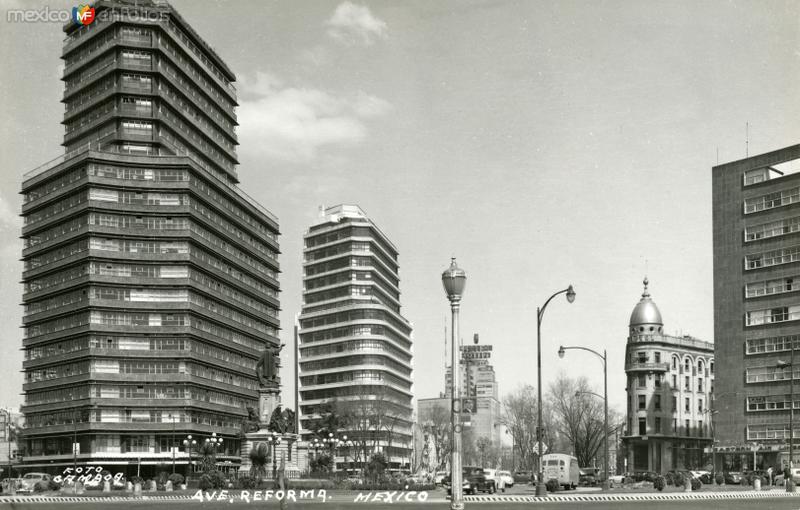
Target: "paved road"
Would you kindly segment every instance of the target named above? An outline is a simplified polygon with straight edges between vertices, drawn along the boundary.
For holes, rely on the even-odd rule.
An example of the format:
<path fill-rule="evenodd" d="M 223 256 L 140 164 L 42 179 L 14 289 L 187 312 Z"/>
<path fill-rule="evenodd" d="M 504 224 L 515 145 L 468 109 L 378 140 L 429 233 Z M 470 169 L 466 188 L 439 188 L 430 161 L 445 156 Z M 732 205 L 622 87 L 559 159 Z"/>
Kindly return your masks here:
<path fill-rule="evenodd" d="M 649 502 L 645 503 L 637 501 L 628 502 L 546 503 L 525 504 L 511 503 L 467 503 L 466 508 L 494 510 L 521 510 L 532 507 L 544 510 L 564 510 L 568 509 L 591 510 L 640 509 L 645 507 L 649 510 L 750 510 L 754 509 L 783 510 L 797 510 L 800 506 L 800 498 L 776 498 L 775 499 L 743 500 L 686 501 L 666 502 Z M 122 505 L 130 506 L 132 510 L 146 510 L 168 508 L 179 510 L 192 508 L 196 510 L 224 510 L 254 508 L 278 509 L 279 505 L 276 501 L 247 504 L 241 502 L 233 503 L 216 502 L 202 503 L 184 501 L 167 503 L 146 502 L 126 503 L 65 503 L 13 504 L 10 508 L 25 510 L 42 510 L 46 509 L 65 510 L 81 510 L 122 509 Z M 356 503 L 328 502 L 311 505 L 297 503 L 288 505 L 288 509 L 318 508 L 328 510 L 338 510 L 368 508 L 370 510 L 412 509 L 421 508 L 433 510 L 446 510 L 450 506 L 445 502 L 430 503 L 423 506 L 416 503 Z M 7 506 L 0 504 L 0 509 Z"/>

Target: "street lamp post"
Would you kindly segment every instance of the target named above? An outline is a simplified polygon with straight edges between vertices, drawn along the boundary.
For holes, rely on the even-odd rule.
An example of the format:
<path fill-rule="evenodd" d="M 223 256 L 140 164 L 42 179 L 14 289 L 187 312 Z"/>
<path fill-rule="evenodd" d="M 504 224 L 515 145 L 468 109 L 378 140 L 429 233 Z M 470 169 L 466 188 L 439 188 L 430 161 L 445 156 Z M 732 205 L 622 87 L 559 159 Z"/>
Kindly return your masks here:
<path fill-rule="evenodd" d="M 267 437 L 268 441 L 272 447 L 273 472 L 273 479 L 277 478 L 277 462 L 276 447 L 281 443 L 281 439 L 279 435 L 274 431 Z"/>
<path fill-rule="evenodd" d="M 546 488 L 543 480 L 544 474 L 543 467 L 541 459 L 543 454 L 543 442 L 542 438 L 543 426 L 542 403 L 541 351 L 541 325 L 545 309 L 551 300 L 559 294 L 565 293 L 568 302 L 573 303 L 576 295 L 571 284 L 568 288 L 557 292 L 548 298 L 544 305 L 537 309 L 537 350 L 538 404 L 537 435 L 538 442 L 539 474 L 536 486 L 536 497 L 542 497 L 547 495 Z"/>
<path fill-rule="evenodd" d="M 172 473 L 175 474 L 176 470 L 176 462 L 175 455 L 176 455 L 175 451 L 176 447 L 175 442 L 175 416 L 170 412 L 169 416 L 172 421 L 172 438 L 171 442 L 172 458 Z"/>
<path fill-rule="evenodd" d="M 217 437 L 216 432 L 213 432 L 211 437 L 205 439 L 205 443 L 211 445 L 214 455 L 213 460 L 214 458 L 215 465 L 214 469 L 216 469 L 216 457 L 217 449 L 222 447 L 223 441 L 223 437 Z M 206 468 L 204 465 L 204 472 Z"/>
<path fill-rule="evenodd" d="M 451 306 L 451 369 L 452 373 L 451 396 L 451 416 L 452 438 L 451 461 L 451 499 L 450 506 L 451 510 L 463 510 L 464 506 L 463 497 L 461 457 L 461 425 L 460 421 L 461 405 L 459 388 L 460 379 L 459 353 L 457 346 L 459 335 L 459 311 L 461 298 L 466 284 L 466 273 L 456 265 L 455 257 L 453 257 L 449 268 L 442 273 L 442 283 L 447 297 Z"/>
<path fill-rule="evenodd" d="M 609 449 L 608 438 L 609 434 L 608 417 L 608 403 L 607 380 L 607 354 L 605 349 L 602 355 L 598 352 L 589 348 L 578 346 L 560 346 L 558 353 L 560 358 L 563 358 L 566 350 L 575 349 L 585 350 L 594 354 L 602 359 L 604 371 L 604 393 L 602 398 L 604 402 L 604 447 L 605 451 L 604 458 L 605 467 L 604 468 L 605 476 L 603 486 L 605 490 L 609 490 Z"/>
<path fill-rule="evenodd" d="M 793 472 L 793 431 L 794 387 L 794 342 L 792 341 L 790 352 L 790 360 L 788 363 L 780 360 L 776 363 L 778 368 L 790 368 L 790 395 L 789 446 L 789 463 L 790 475 L 787 479 L 786 484 L 786 492 L 793 492 L 792 482 Z"/>
<path fill-rule="evenodd" d="M 198 442 L 194 439 L 193 439 L 192 435 L 188 435 L 183 441 L 185 448 L 188 448 L 189 454 L 189 461 L 187 469 L 187 483 L 192 470 L 193 459 L 192 456 L 193 452 L 193 448 Z"/>

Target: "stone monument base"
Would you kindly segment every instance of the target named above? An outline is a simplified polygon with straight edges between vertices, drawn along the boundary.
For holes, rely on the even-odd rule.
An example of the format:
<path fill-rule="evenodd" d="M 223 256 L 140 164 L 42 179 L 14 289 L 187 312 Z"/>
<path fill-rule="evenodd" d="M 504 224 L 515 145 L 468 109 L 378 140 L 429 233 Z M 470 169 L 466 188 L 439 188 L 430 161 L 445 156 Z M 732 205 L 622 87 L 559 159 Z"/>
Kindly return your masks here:
<path fill-rule="evenodd" d="M 280 470 L 283 463 L 286 478 L 299 478 L 301 471 L 298 464 L 298 449 L 299 435 L 290 433 L 278 434 L 281 439 L 280 443 L 274 447 L 274 459 L 273 455 L 273 447 L 270 442 L 273 433 L 263 428 L 258 431 L 246 434 L 241 446 L 241 456 L 242 460 L 239 475 L 243 476 L 251 474 L 252 463 L 250 457 L 250 452 L 260 443 L 265 443 L 268 451 L 268 461 L 265 467 L 265 480 L 273 479 L 273 466 Z"/>

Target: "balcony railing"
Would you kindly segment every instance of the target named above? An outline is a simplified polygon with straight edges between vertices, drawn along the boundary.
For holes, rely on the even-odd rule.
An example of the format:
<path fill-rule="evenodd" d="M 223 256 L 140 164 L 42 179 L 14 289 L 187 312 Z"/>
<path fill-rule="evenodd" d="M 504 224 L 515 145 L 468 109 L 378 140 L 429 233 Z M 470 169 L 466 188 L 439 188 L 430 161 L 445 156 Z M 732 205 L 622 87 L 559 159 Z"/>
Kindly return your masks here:
<path fill-rule="evenodd" d="M 625 371 L 636 371 L 659 372 L 665 372 L 669 370 L 669 364 L 667 363 L 643 362 L 635 361 L 626 364 Z"/>

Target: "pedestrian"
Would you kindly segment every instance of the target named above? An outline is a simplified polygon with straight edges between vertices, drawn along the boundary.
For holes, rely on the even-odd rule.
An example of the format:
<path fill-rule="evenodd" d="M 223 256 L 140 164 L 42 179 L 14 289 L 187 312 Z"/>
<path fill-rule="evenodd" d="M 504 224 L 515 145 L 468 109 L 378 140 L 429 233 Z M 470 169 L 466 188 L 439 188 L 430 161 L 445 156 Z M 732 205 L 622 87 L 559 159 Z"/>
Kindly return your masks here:
<path fill-rule="evenodd" d="M 767 470 L 767 472 L 769 480 L 769 485 L 772 486 L 773 484 L 773 469 L 771 465 Z"/>

